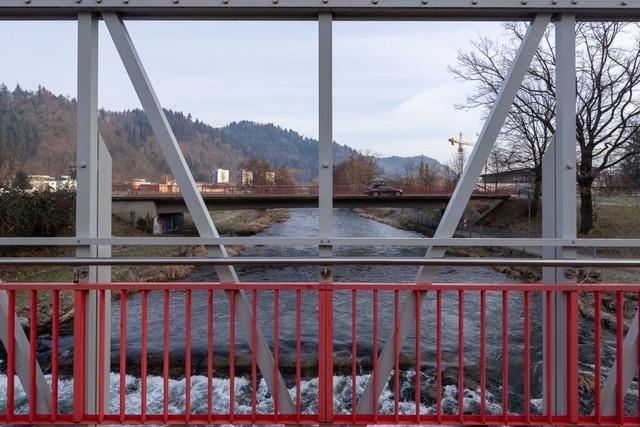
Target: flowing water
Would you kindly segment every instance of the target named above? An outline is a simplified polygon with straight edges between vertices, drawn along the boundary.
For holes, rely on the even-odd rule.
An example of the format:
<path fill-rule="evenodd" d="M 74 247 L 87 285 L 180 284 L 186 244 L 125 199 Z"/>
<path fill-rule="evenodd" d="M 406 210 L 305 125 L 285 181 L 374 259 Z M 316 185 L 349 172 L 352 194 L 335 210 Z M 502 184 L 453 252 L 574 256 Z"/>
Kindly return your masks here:
<path fill-rule="evenodd" d="M 349 412 L 351 403 L 351 345 L 352 293 L 336 291 L 334 299 L 335 408 L 337 412 Z M 465 412 L 477 413 L 480 400 L 479 389 L 480 338 L 479 293 L 466 292 L 464 302 L 464 326 Z M 444 292 L 443 297 L 442 328 L 443 398 L 440 404 L 445 412 L 457 412 L 458 296 L 453 292 Z M 502 293 L 487 292 L 487 350 L 488 413 L 501 413 L 503 351 L 502 334 Z M 206 409 L 206 368 L 208 294 L 195 291 L 192 302 L 192 409 L 197 413 Z M 523 407 L 523 298 L 521 293 L 510 293 L 508 305 L 508 345 L 509 405 L 510 411 L 521 412 Z M 303 410 L 315 412 L 317 383 L 315 378 L 318 347 L 317 292 L 309 291 L 302 294 L 302 350 L 305 379 L 301 385 Z M 148 390 L 151 413 L 160 409 L 162 390 L 161 366 L 162 356 L 162 292 L 150 292 L 149 297 L 148 328 L 149 379 Z M 170 394 L 172 406 L 176 411 L 184 407 L 184 373 L 178 368 L 184 364 L 185 297 L 183 292 L 171 292 L 170 307 L 172 377 Z M 423 400 L 420 412 L 428 413 L 435 410 L 435 296 L 430 292 L 423 303 L 421 333 Z M 334 235 L 342 237 L 422 237 L 418 233 L 402 230 L 364 218 L 351 210 L 339 208 L 334 215 Z M 357 351 L 358 373 L 356 391 L 360 393 L 371 372 L 373 302 L 371 292 L 358 292 L 357 309 L 358 328 Z M 295 293 L 282 291 L 279 296 L 280 332 L 279 336 L 280 362 L 292 394 L 296 393 L 291 369 L 295 359 Z M 413 282 L 416 272 L 416 267 L 346 266 L 333 269 L 334 280 L 338 282 Z M 252 267 L 237 269 L 242 281 L 311 282 L 319 280 L 319 267 Z M 542 383 L 541 308 L 539 295 L 533 295 L 531 306 L 531 345 L 532 411 L 539 412 Z M 287 221 L 274 224 L 258 236 L 313 236 L 318 234 L 318 212 L 313 209 L 293 209 Z M 514 283 L 512 279 L 490 268 L 458 268 L 444 267 L 437 270 L 434 281 L 442 283 Z M 236 324 L 236 409 L 239 413 L 248 409 L 251 394 L 248 367 L 250 356 L 247 341 Z M 214 293 L 215 332 L 214 343 L 216 360 L 228 360 L 229 338 L 229 318 L 228 301 L 222 291 Z M 402 348 L 401 385 L 402 412 L 412 413 L 415 367 L 412 363 L 415 339 L 412 334 Z M 139 361 L 140 343 L 141 295 L 128 295 L 127 360 Z M 337 247 L 334 252 L 336 256 L 424 256 L 424 247 Z M 394 328 L 393 291 L 381 291 L 379 301 L 379 349 L 383 346 Z M 267 340 L 273 348 L 274 294 L 266 291 L 258 294 L 258 320 Z M 246 247 L 241 256 L 316 256 L 317 247 Z M 593 371 L 593 324 L 581 320 L 580 357 L 582 370 Z M 127 392 L 127 410 L 136 413 L 140 404 L 140 383 L 136 363 L 128 363 Z M 228 370 L 223 363 L 216 371 L 216 412 L 224 412 L 228 405 Z M 119 300 L 114 298 L 112 308 L 112 359 L 119 355 Z M 603 329 L 603 365 L 607 368 L 613 361 L 615 336 Z M 216 281 L 216 275 L 212 268 L 200 268 L 192 272 L 187 281 Z M 272 400 L 262 380 L 258 391 L 259 409 L 268 413 L 272 408 Z M 393 411 L 392 383 L 388 383 L 380 402 L 380 413 Z M 61 380 L 61 410 L 70 409 L 71 384 L 70 380 Z M 16 407 L 26 410 L 26 399 L 18 386 Z M 588 393 L 582 393 L 582 412 L 588 412 L 592 399 Z M 71 340 L 67 338 L 61 341 L 61 353 L 70 355 Z M 118 392 L 118 374 L 111 374 L 112 391 Z M 635 382 L 627 396 L 631 402 L 637 391 Z M 0 390 L 6 387 L 6 377 L 0 375 Z M 4 410 L 4 393 L 0 393 L 0 412 Z M 43 354 L 47 352 L 46 340 L 42 340 Z M 114 397 L 112 407 L 117 410 L 118 401 Z M 401 291 L 401 302 L 407 294 Z"/>

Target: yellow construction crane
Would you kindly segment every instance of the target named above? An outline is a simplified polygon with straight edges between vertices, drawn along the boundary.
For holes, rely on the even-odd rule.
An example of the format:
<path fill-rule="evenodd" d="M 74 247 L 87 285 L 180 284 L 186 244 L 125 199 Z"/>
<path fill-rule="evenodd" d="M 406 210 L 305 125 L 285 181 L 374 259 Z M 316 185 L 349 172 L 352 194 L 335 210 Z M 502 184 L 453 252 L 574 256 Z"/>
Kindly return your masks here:
<path fill-rule="evenodd" d="M 461 132 L 458 139 L 454 138 L 449 138 L 448 142 L 450 142 L 452 146 L 458 145 L 458 153 L 460 164 L 464 164 L 464 146 L 474 147 L 475 143 L 465 138 Z"/>

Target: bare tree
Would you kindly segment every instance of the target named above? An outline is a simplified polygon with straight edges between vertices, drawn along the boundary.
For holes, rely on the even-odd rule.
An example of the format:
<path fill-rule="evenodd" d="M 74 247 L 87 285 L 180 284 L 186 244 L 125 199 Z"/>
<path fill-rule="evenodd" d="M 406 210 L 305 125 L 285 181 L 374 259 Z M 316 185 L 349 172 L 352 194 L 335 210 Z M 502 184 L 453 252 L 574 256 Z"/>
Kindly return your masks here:
<path fill-rule="evenodd" d="M 356 153 L 350 158 L 340 163 L 334 167 L 334 180 L 335 184 L 353 186 L 368 185 L 374 180 L 375 176 L 381 172 L 378 163 L 377 157 L 375 153 L 368 151 Z"/>
<path fill-rule="evenodd" d="M 293 168 L 287 167 L 281 167 L 276 170 L 275 175 L 275 185 L 296 185 L 297 183 L 295 177 L 295 172 L 296 172 Z"/>
<path fill-rule="evenodd" d="M 466 161 L 466 153 L 461 155 L 458 153 L 454 153 L 451 157 L 449 161 L 445 164 L 444 169 L 444 175 L 445 181 L 447 186 L 455 187 L 458 183 L 462 175 Z"/>
<path fill-rule="evenodd" d="M 490 153 L 487 161 L 485 165 L 485 185 L 486 183 L 486 175 L 493 175 L 494 190 L 497 191 L 500 177 L 502 173 L 512 170 L 513 158 L 513 152 L 507 150 L 499 145 L 493 147 Z"/>
<path fill-rule="evenodd" d="M 639 153 L 632 143 L 632 138 L 639 128 L 640 104 L 636 94 L 640 80 L 640 42 L 635 25 L 617 22 L 584 22 L 577 25 L 577 54 L 576 58 L 577 88 L 576 140 L 579 148 L 577 178 L 580 191 L 580 231 L 585 233 L 593 228 L 593 205 L 592 186 L 600 173 Z M 534 176 L 534 202 L 539 200 L 543 156 L 555 132 L 555 54 L 552 33 L 547 31 L 536 53 L 503 128 L 501 138 L 512 151 L 517 162 L 531 169 Z M 460 80 L 476 82 L 476 90 L 460 108 L 483 108 L 486 112 L 494 104 L 497 94 L 526 30 L 522 23 L 505 24 L 508 42 L 502 43 L 485 38 L 473 42 L 471 51 L 458 51 L 458 67 L 449 68 Z"/>
<path fill-rule="evenodd" d="M 403 181 L 403 185 L 410 186 L 414 184 L 416 176 L 417 160 L 414 158 L 408 158 L 403 165 L 403 169 L 404 175 L 402 179 Z"/>
<path fill-rule="evenodd" d="M 436 167 L 432 164 L 425 162 L 423 157 L 420 163 L 418 173 L 418 178 L 420 185 L 426 189 L 433 187 L 437 182 L 439 178 L 439 173 Z"/>

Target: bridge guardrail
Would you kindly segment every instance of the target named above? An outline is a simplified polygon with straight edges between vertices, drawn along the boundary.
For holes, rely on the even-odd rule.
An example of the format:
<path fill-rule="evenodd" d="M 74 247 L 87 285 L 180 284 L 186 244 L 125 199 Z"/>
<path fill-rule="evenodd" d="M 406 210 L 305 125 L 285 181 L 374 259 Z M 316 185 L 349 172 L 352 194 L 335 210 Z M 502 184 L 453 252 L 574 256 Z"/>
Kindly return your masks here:
<path fill-rule="evenodd" d="M 559 424 L 640 425 L 639 402 L 622 384 L 622 368 L 624 327 L 618 327 L 613 335 L 603 329 L 602 297 L 614 298 L 618 307 L 640 300 L 640 285 L 447 284 L 373 283 L 114 283 L 96 284 L 0 283 L 0 291 L 7 292 L 9 317 L 7 333 L 16 327 L 16 299 L 27 297 L 30 303 L 30 390 L 35 390 L 35 361 L 48 368 L 52 408 L 50 413 L 37 412 L 33 393 L 26 397 L 15 375 L 15 348 L 9 340 L 6 374 L 6 407 L 0 406 L 0 423 L 39 423 L 232 424 L 265 423 L 304 424 L 315 423 L 358 424 Z M 567 370 L 568 387 L 566 413 L 553 414 L 550 401 L 540 402 L 541 388 L 551 384 L 550 372 L 542 379 L 541 346 L 552 346 L 552 295 L 560 291 L 566 295 L 566 311 L 569 321 Z M 83 387 L 86 347 L 83 317 L 89 292 L 99 293 L 99 372 L 111 367 L 112 375 L 99 377 L 98 413 L 85 412 Z M 266 330 L 275 359 L 273 376 L 282 373 L 295 406 L 293 413 L 285 410 L 277 391 L 272 396 L 265 392 L 263 374 L 258 370 L 254 348 L 258 328 Z M 398 341 L 401 298 L 411 291 L 418 291 L 415 307 L 416 321 L 408 343 Z M 247 292 L 252 302 L 252 335 L 246 337 L 235 330 L 234 298 L 237 292 Z M 61 351 L 62 334 L 60 312 L 61 296 L 67 293 L 74 297 L 73 348 Z M 614 412 L 602 411 L 604 397 L 597 386 L 590 392 L 584 384 L 590 376 L 597 385 L 608 375 L 617 375 Z M 379 377 L 379 351 L 384 341 L 393 343 L 393 374 L 389 380 Z M 363 412 L 363 385 L 371 379 L 385 393 L 370 406 L 376 409 Z M 107 343 L 105 308 L 113 296 L 117 337 Z M 578 317 L 580 297 L 594 300 L 593 323 L 585 325 Z M 51 308 L 51 322 L 45 326 L 37 320 L 43 306 Z M 38 347 L 50 333 L 51 353 L 38 354 Z M 619 363 L 612 367 L 604 357 L 611 347 Z M 624 325 L 623 310 L 617 310 L 614 320 L 606 318 L 615 325 Z M 594 336 L 592 344 L 581 335 L 586 327 Z M 197 310 L 206 321 L 192 322 Z M 109 381 L 115 397 L 107 394 L 105 381 Z M 593 355 L 592 364 L 585 363 L 584 353 Z M 203 360 L 190 356 L 197 347 Z M 175 343 L 185 351 L 175 351 Z"/>

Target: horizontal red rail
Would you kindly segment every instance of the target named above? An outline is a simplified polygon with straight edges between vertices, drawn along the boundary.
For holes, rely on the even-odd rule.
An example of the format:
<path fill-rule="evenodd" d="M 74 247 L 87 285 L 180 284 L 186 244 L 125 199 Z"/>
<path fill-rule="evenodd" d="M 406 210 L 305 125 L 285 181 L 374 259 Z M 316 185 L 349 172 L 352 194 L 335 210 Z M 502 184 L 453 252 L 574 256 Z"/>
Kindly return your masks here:
<path fill-rule="evenodd" d="M 104 284 L 0 283 L 0 291 L 7 292 L 9 318 L 0 327 L 11 333 L 18 317 L 29 311 L 27 378 L 21 377 L 20 343 L 10 339 L 0 377 L 0 424 L 315 424 L 600 425 L 640 425 L 639 404 L 625 405 L 622 368 L 612 369 L 613 360 L 622 361 L 624 330 L 603 334 L 603 298 L 620 308 L 628 295 L 640 293 L 640 285 L 441 284 L 333 283 L 206 283 L 110 283 Z M 553 352 L 559 341 L 552 339 L 552 325 L 557 311 L 566 313 L 567 367 L 557 374 L 567 378 L 567 395 L 545 397 L 568 401 L 568 411 L 554 414 L 550 401 L 542 402 L 542 389 L 552 384 L 551 370 L 542 371 L 542 346 Z M 605 396 L 598 388 L 584 389 L 584 378 L 591 377 L 596 385 L 610 375 L 617 379 L 614 414 L 602 412 Z M 595 321 L 578 317 L 579 300 L 595 302 Z M 25 388 L 49 395 L 53 408 L 41 410 L 35 394 L 25 395 Z M 52 388 L 44 390 L 35 380 L 38 369 L 43 369 Z M 97 352 L 95 367 L 102 373 L 93 384 L 89 360 Z M 363 395 L 369 381 L 374 381 L 383 394 Z M 622 309 L 607 318 L 619 325 L 624 322 Z M 76 318 L 70 326 L 66 313 L 71 300 Z M 248 319 L 239 301 L 246 296 L 250 300 Z M 45 307 L 51 307 L 51 322 L 39 318 Z M 416 292 L 415 304 L 403 304 L 412 290 Z M 265 359 L 273 361 L 269 372 L 260 372 Z M 278 387 L 269 389 L 272 380 L 287 387 L 288 395 Z M 94 389 L 96 406 L 91 407 L 88 395 Z M 601 352 L 606 343 L 614 355 Z M 553 307 L 554 301 L 565 301 L 563 307 Z M 401 331 L 411 329 L 409 340 Z M 258 347 L 265 338 L 269 348 Z M 553 299 L 561 293 L 567 298 Z"/>

